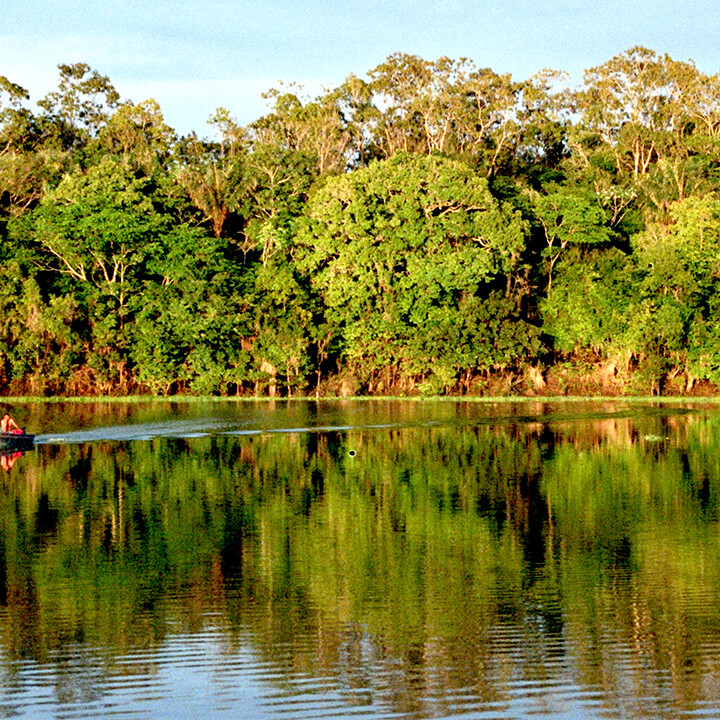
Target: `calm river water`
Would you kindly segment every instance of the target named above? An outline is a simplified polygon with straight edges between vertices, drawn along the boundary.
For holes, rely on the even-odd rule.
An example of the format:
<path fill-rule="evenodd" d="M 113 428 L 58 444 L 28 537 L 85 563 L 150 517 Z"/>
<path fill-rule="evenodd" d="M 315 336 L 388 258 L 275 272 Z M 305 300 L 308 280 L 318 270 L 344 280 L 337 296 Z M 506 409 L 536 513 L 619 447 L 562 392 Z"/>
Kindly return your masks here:
<path fill-rule="evenodd" d="M 462 718 L 720 718 L 720 406 L 617 402 L 512 403 L 403 401 L 326 401 L 178 403 L 148 401 L 130 404 L 16 404 L 11 411 L 37 438 L 36 447 L 21 457 L 5 457 L 0 475 L 0 717 L 57 718 Z"/>

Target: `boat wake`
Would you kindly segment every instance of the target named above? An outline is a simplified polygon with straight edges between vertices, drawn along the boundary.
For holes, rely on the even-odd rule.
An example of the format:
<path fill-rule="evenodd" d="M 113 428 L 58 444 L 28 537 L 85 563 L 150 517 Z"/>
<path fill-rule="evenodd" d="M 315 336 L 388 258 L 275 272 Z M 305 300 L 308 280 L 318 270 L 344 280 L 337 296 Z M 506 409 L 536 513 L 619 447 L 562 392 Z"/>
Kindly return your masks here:
<path fill-rule="evenodd" d="M 365 429 L 387 429 L 403 426 L 400 423 L 356 425 L 336 425 L 279 427 L 249 423 L 230 422 L 222 420 L 191 421 L 173 421 L 104 427 L 53 434 L 40 434 L 35 437 L 35 445 L 59 445 L 110 442 L 148 441 L 157 438 L 189 439 L 211 436 L 240 436 L 247 435 L 343 432 Z"/>

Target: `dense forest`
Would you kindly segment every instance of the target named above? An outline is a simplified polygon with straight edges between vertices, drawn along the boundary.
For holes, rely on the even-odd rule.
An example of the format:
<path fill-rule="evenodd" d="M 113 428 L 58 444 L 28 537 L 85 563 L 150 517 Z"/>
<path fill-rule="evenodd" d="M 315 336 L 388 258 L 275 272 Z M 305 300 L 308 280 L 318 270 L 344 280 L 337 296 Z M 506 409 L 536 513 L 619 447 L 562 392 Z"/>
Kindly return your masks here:
<path fill-rule="evenodd" d="M 210 117 L 210 139 L 179 135 L 167 125 L 156 101 L 123 101 L 109 79 L 85 64 L 59 65 L 59 86 L 32 106 L 27 90 L 0 75 L 0 394 L 303 394 L 714 393 L 720 372 L 720 75 L 707 76 L 693 65 L 637 46 L 586 72 L 578 88 L 562 72 L 544 71 L 521 83 L 461 58 L 430 61 L 401 53 L 313 99 L 293 85 L 267 92 L 268 114 L 243 127 L 222 107 Z"/>

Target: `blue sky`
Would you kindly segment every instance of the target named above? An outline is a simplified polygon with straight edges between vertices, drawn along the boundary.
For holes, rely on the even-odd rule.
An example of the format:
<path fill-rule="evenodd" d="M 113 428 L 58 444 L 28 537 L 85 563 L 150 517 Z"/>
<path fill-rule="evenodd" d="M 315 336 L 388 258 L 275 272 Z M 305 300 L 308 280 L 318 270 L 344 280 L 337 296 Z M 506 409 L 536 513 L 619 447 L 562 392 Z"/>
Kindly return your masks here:
<path fill-rule="evenodd" d="M 211 132 L 205 121 L 218 106 L 226 106 L 243 125 L 255 120 L 267 110 L 260 93 L 283 82 L 297 82 L 311 95 L 341 83 L 351 72 L 362 77 L 392 53 L 404 52 L 432 60 L 445 55 L 455 59 L 466 56 L 476 64 L 523 79 L 544 68 L 568 71 L 576 84 L 584 71 L 638 44 L 680 60 L 693 60 L 701 71 L 715 74 L 720 68 L 720 13 L 710 0 L 492 0 L 202 0 L 6 0 L 0 18 L 0 74 L 28 89 L 34 101 L 57 87 L 57 64 L 84 62 L 110 78 L 123 98 L 137 102 L 152 97 L 160 103 L 167 123 L 183 134 L 192 130 L 204 137 Z"/>

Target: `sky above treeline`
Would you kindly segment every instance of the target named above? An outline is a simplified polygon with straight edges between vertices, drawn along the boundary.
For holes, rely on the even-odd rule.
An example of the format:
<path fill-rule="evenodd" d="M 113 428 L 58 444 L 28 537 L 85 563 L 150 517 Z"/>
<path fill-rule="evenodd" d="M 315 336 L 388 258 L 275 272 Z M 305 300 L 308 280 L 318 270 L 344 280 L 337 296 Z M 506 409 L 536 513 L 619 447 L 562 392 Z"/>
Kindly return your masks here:
<path fill-rule="evenodd" d="M 638 44 L 677 60 L 693 60 L 701 71 L 715 74 L 720 68 L 720 13 L 715 2 L 704 0 L 388 0 L 30 0 L 5 0 L 0 19 L 0 73 L 29 90 L 33 102 L 58 86 L 57 65 L 84 62 L 109 77 L 125 101 L 158 100 L 168 124 L 181 133 L 212 134 L 206 120 L 219 105 L 227 108 L 241 124 L 248 124 L 268 111 L 261 93 L 282 83 L 298 83 L 310 97 L 339 84 L 351 73 L 361 77 L 393 53 L 402 52 L 433 60 L 443 56 L 471 59 L 475 64 L 523 80 L 545 68 L 568 71 L 574 84 L 580 84 L 583 72 Z"/>

